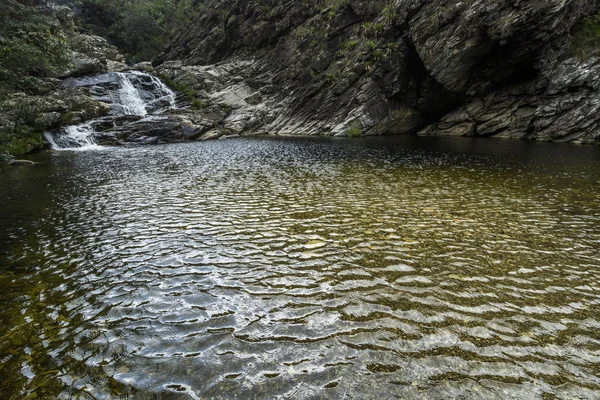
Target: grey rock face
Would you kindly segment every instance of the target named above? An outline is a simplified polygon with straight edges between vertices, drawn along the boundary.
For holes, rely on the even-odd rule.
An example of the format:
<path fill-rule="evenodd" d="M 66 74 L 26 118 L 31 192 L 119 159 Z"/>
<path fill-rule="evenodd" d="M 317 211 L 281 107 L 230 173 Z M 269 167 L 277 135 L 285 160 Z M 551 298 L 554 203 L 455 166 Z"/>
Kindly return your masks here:
<path fill-rule="evenodd" d="M 72 33 L 69 38 L 69 43 L 72 50 L 73 65 L 62 73 L 62 78 L 77 77 L 92 74 L 108 72 L 119 72 L 131 69 L 125 62 L 124 56 L 120 54 L 118 50 L 115 46 L 111 45 L 102 37 L 77 33 Z"/>
<path fill-rule="evenodd" d="M 152 72 L 154 69 L 151 62 L 146 62 L 148 61 L 144 62 L 141 62 L 134 65 L 132 67 L 133 70 L 136 70 L 144 72 Z"/>
<path fill-rule="evenodd" d="M 436 80 L 448 89 L 460 93 L 474 94 L 483 92 L 496 84 L 503 84 L 520 79 L 522 74 L 541 68 L 547 63 L 553 63 L 555 55 L 552 48 L 564 44 L 574 24 L 585 13 L 597 7 L 594 1 L 586 0 L 565 1 L 561 0 L 534 0 L 521 2 L 473 0 L 462 2 L 447 1 L 427 2 L 408 23 L 411 40 L 424 64 Z"/>
<path fill-rule="evenodd" d="M 541 81 L 514 86 L 508 89 L 499 90 L 477 99 L 442 117 L 439 122 L 424 129 L 419 134 L 426 135 L 490 136 L 502 138 L 533 139 L 543 141 L 557 141 L 596 144 L 600 144 L 600 98 L 598 90 L 600 89 L 600 59 L 594 58 L 584 62 L 572 58 L 560 64 L 546 77 L 547 85 L 543 85 Z"/>
<path fill-rule="evenodd" d="M 600 136 L 597 124 L 600 73 L 597 60 L 581 61 L 564 57 L 570 32 L 581 18 L 600 9 L 599 0 L 541 0 L 519 1 L 508 0 L 436 1 L 415 0 L 366 2 L 351 0 L 323 9 L 305 2 L 270 1 L 267 7 L 245 0 L 213 0 L 207 2 L 207 11 L 189 28 L 178 33 L 167 48 L 157 72 L 197 91 L 204 102 L 231 109 L 222 124 L 226 131 L 237 134 L 271 133 L 343 136 L 353 134 L 371 135 L 418 133 L 424 135 L 481 136 L 590 143 L 598 143 Z M 226 15 L 212 10 L 229 10 Z"/>

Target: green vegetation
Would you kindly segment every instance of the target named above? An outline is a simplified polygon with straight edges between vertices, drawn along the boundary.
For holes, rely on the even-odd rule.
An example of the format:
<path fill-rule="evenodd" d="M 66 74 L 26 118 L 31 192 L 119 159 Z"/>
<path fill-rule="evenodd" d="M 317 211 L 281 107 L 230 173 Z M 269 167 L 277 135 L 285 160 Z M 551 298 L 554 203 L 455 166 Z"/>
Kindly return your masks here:
<path fill-rule="evenodd" d="M 17 107 L 13 107 L 10 113 L 4 114 L 4 118 L 9 118 L 9 121 L 4 120 L 0 121 L 0 153 L 9 154 L 16 157 L 20 157 L 27 154 L 43 148 L 43 128 L 40 128 L 38 120 L 40 113 L 38 107 L 32 102 L 20 102 Z"/>
<path fill-rule="evenodd" d="M 584 19 L 575 28 L 571 44 L 570 52 L 572 56 L 577 56 L 582 59 L 586 59 L 597 53 L 600 48 L 600 14 L 595 14 Z"/>
<path fill-rule="evenodd" d="M 332 83 L 338 80 L 338 72 L 336 71 L 331 72 L 327 73 L 325 78 L 327 83 Z"/>
<path fill-rule="evenodd" d="M 78 0 L 79 4 L 84 10 L 84 21 L 100 34 L 110 37 L 120 49 L 127 53 L 130 61 L 135 62 L 145 60 L 151 60 L 158 56 L 165 46 L 170 35 L 195 20 L 206 7 L 193 0 Z"/>
<path fill-rule="evenodd" d="M 46 7 L 44 2 L 37 0 L 1 0 L 0 5 L 0 99 L 4 100 L 5 96 L 16 89 L 26 91 L 35 90 L 36 82 L 35 77 L 44 77 L 55 76 L 65 69 L 71 61 L 65 30 L 61 25 L 60 19 L 53 10 Z M 9 114 L 4 115 L 4 119 L 0 121 L 0 159 L 5 161 L 9 154 L 18 157 L 41 148 L 43 145 L 42 134 L 36 126 L 36 119 L 39 114 L 33 105 L 27 104 L 15 109 Z"/>
<path fill-rule="evenodd" d="M 321 6 L 321 10 L 322 12 L 328 9 L 329 9 L 328 13 L 327 15 L 328 19 L 332 19 L 336 14 L 338 10 L 339 9 L 346 6 L 348 2 L 346 1 L 348 0 L 323 0 Z"/>
<path fill-rule="evenodd" d="M 197 110 L 199 109 L 206 108 L 208 105 L 200 99 L 198 97 L 198 91 L 189 88 L 185 85 L 177 82 L 165 75 L 161 75 L 160 78 L 168 87 L 174 91 L 183 93 L 187 98 L 190 103 L 192 108 Z"/>
<path fill-rule="evenodd" d="M 346 131 L 347 136 L 351 138 L 360 137 L 362 134 L 362 130 L 360 126 L 359 125 L 355 125 L 353 126 L 348 128 L 347 133 Z"/>
<path fill-rule="evenodd" d="M 0 159 L 8 158 L 8 155 L 19 157 L 43 148 L 43 141 L 41 133 L 26 125 L 20 125 L 14 129 L 0 129 Z"/>
<path fill-rule="evenodd" d="M 382 12 L 384 21 L 387 25 L 391 25 L 394 23 L 397 16 L 396 11 L 396 9 L 393 2 L 390 2 L 383 10 Z"/>
<path fill-rule="evenodd" d="M 17 86 L 23 77 L 30 76 L 53 76 L 62 70 L 70 61 L 68 48 L 66 44 L 66 36 L 60 25 L 59 20 L 53 17 L 50 11 L 42 6 L 41 1 L 27 0 L 1 0 L 0 5 L 0 80 L 6 85 Z"/>

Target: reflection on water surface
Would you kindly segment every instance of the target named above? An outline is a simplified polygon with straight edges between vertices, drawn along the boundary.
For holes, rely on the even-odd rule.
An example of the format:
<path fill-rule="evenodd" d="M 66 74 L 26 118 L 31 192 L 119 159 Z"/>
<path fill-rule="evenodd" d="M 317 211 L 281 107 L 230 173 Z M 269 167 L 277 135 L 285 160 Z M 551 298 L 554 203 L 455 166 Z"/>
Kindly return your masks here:
<path fill-rule="evenodd" d="M 139 398 L 295 398 L 507 398 L 600 398 L 600 152 L 598 148 L 483 140 L 406 138 L 350 139 L 239 139 L 165 146 L 40 155 L 37 167 L 0 170 L 0 384 L 4 398 L 50 397 Z"/>

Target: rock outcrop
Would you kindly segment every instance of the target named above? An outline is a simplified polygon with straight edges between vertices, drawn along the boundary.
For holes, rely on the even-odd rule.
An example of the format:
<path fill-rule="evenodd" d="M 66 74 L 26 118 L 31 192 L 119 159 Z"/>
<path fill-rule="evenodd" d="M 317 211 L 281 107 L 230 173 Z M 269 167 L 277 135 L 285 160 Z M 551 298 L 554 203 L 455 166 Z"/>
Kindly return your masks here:
<path fill-rule="evenodd" d="M 109 108 L 105 103 L 92 99 L 84 88 L 66 88 L 59 79 L 46 78 L 35 80 L 39 84 L 38 91 L 32 92 L 16 92 L 8 94 L 0 103 L 0 132 L 13 132 L 5 146 L 9 154 L 19 156 L 42 149 L 44 145 L 42 135 L 44 131 L 66 125 L 70 125 L 108 114 Z"/>
<path fill-rule="evenodd" d="M 317 4 L 279 0 L 252 2 L 245 0 L 214 0 L 206 2 L 206 11 L 196 23 L 175 35 L 155 72 L 195 91 L 202 102 L 232 109 L 222 123 L 224 133 L 247 134 L 370 135 L 416 133 L 428 135 L 489 136 L 495 137 L 592 143 L 600 143 L 597 109 L 600 101 L 598 59 L 581 60 L 570 58 L 567 51 L 571 32 L 582 18 L 600 10 L 599 0 L 499 0 L 431 1 L 421 0 L 373 1 L 322 1 Z"/>
<path fill-rule="evenodd" d="M 129 68 L 119 50 L 101 37 L 87 35 L 75 31 L 73 20 L 73 13 L 70 8 L 62 6 L 53 6 L 52 11 L 63 29 L 68 35 L 68 43 L 72 56 L 72 62 L 60 75 L 60 79 L 53 77 L 24 77 L 18 86 L 1 93 L 0 101 L 0 154 L 5 162 L 13 156 L 19 156 L 42 149 L 45 145 L 42 135 L 44 131 L 57 128 L 61 126 L 76 124 L 105 115 L 109 112 L 109 106 L 103 102 L 93 98 L 85 87 L 70 87 L 64 84 L 64 78 L 111 71 L 121 71 Z"/>
<path fill-rule="evenodd" d="M 74 12 L 70 7 L 61 5 L 50 4 L 50 9 L 66 34 L 68 39 L 68 46 L 71 53 L 72 62 L 60 75 L 61 78 L 66 78 L 113 71 L 123 71 L 129 69 L 124 57 L 115 46 L 108 43 L 107 40 L 99 36 L 85 34 L 77 30 L 74 21 Z"/>
<path fill-rule="evenodd" d="M 107 72 L 118 72 L 130 69 L 130 67 L 126 64 L 124 56 L 120 54 L 118 50 L 115 46 L 111 45 L 102 37 L 78 33 L 72 35 L 70 39 L 70 46 L 73 50 L 73 63 L 71 67 L 62 73 L 62 78 L 74 77 Z"/>

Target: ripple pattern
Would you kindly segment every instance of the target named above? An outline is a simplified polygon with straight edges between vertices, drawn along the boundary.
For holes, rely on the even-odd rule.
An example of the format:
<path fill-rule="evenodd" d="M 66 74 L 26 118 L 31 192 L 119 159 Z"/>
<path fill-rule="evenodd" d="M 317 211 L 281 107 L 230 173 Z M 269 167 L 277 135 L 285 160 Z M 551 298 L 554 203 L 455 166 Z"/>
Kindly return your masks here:
<path fill-rule="evenodd" d="M 315 399 L 442 398 L 600 398 L 600 157 L 597 149 L 538 145 L 538 151 L 519 143 L 475 149 L 456 147 L 456 142 L 424 139 L 360 140 L 231 139 L 217 142 L 48 155 L 43 164 L 28 172 L 1 171 L 0 198 L 6 199 L 4 224 L 0 303 L 0 386 L 8 398 L 49 397 L 220 399 L 243 398 Z"/>

